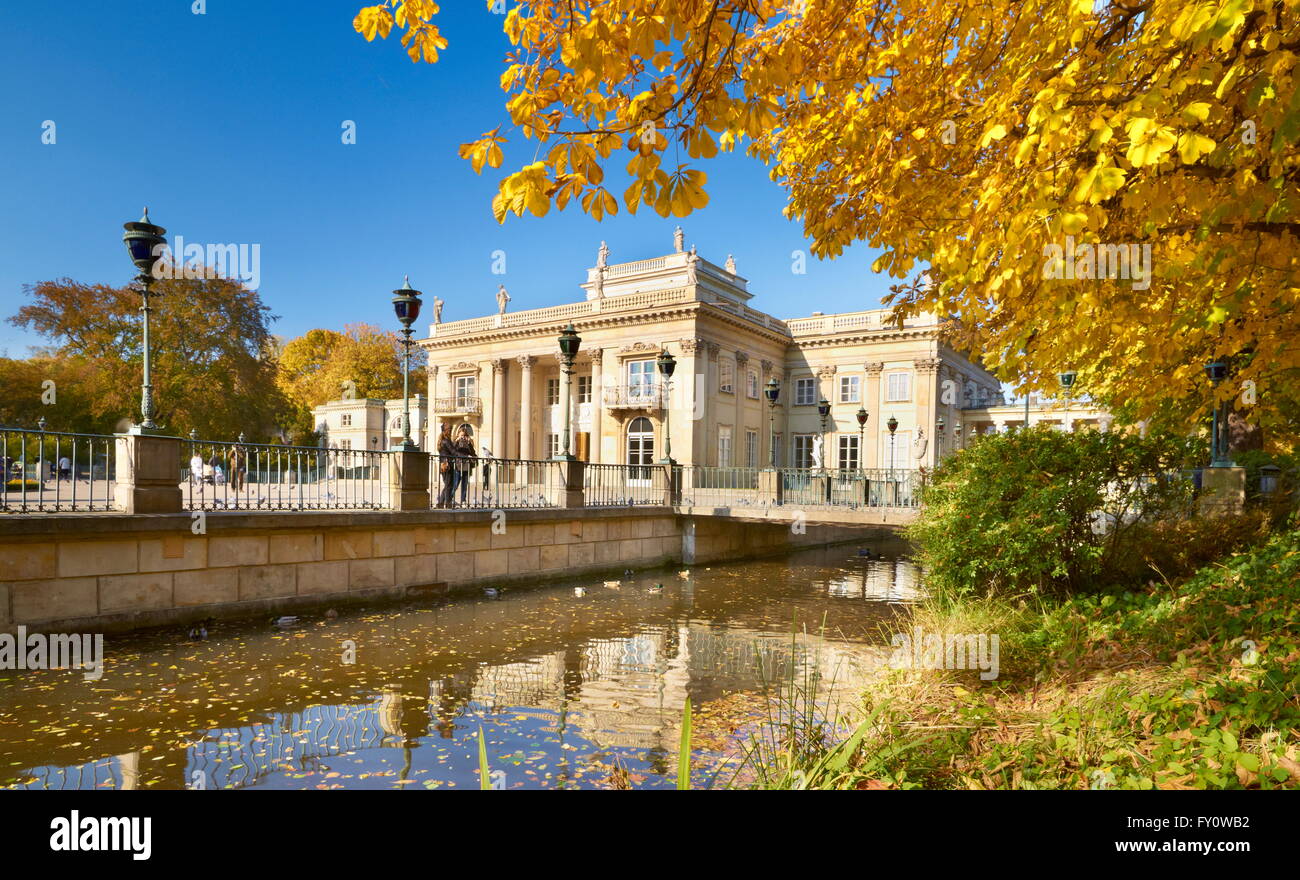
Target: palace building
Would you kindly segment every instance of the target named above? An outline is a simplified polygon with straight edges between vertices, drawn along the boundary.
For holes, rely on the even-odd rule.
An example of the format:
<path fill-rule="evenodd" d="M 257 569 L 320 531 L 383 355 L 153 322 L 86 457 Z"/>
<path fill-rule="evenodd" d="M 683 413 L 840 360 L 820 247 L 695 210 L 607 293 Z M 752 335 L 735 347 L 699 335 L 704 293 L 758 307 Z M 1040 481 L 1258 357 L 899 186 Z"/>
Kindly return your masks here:
<path fill-rule="evenodd" d="M 899 324 L 881 309 L 782 320 L 751 307 L 748 285 L 729 256 L 721 267 L 685 249 L 679 228 L 671 254 L 611 265 L 604 243 L 580 287 L 582 299 L 545 308 L 509 313 L 506 289 L 497 292 L 498 314 L 442 324 L 437 303 L 428 337 L 417 342 L 428 352 L 429 395 L 412 397 L 412 435 L 421 448 L 432 451 L 442 423 L 469 424 L 480 452 L 498 458 L 549 459 L 563 453 L 564 381 L 557 338 L 571 322 L 583 340 L 572 377 L 570 453 L 592 463 L 646 465 L 663 459 L 667 440 L 674 460 L 681 464 L 732 467 L 916 468 L 933 466 L 939 457 L 979 435 L 1024 425 L 1024 406 L 1005 402 L 997 378 L 942 341 L 938 319 L 927 313 Z M 400 443 L 401 400 L 335 400 L 312 411 L 324 446 L 381 449 Z M 1111 416 L 1084 401 L 1031 398 L 1030 424 L 1049 423 L 1062 430 L 1108 429 Z M 676 370 L 668 386 L 657 372 L 656 359 L 665 350 L 677 360 Z M 763 389 L 774 378 L 780 391 L 775 408 L 768 403 Z M 824 432 L 818 405 L 823 399 L 830 405 Z M 867 423 L 859 429 L 858 410 L 866 411 Z"/>
<path fill-rule="evenodd" d="M 571 453 L 588 462 L 642 465 L 661 460 L 668 440 L 674 461 L 692 465 L 874 468 L 930 466 L 960 438 L 963 421 L 982 427 L 1007 421 L 978 410 L 1003 403 L 999 381 L 989 372 L 943 342 L 936 316 L 926 314 L 897 323 L 882 309 L 781 320 L 749 305 L 753 294 L 730 257 L 720 266 L 685 249 L 678 229 L 671 254 L 610 265 L 605 244 L 580 286 L 583 298 L 545 308 L 508 313 L 504 287 L 498 294 L 498 314 L 441 324 L 437 306 L 428 337 L 418 342 L 428 352 L 430 441 L 444 422 L 469 423 L 479 448 L 498 458 L 547 459 L 562 453 L 564 383 L 557 337 L 570 322 L 583 340 L 572 378 Z M 669 387 L 657 372 L 656 358 L 667 350 L 678 363 Z M 780 383 L 777 406 L 770 407 L 763 390 L 771 378 Z M 829 402 L 823 456 L 819 401 Z M 869 418 L 861 431 L 855 414 L 862 408 Z M 891 418 L 898 420 L 892 436 L 887 426 Z"/>

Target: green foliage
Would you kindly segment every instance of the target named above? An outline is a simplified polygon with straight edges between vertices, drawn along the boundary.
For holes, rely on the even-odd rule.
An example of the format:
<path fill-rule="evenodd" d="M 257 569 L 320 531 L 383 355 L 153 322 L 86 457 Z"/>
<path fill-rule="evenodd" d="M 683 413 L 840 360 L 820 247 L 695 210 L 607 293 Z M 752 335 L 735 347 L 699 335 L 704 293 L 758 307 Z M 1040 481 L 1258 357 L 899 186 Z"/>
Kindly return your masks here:
<path fill-rule="evenodd" d="M 959 599 L 919 609 L 920 622 L 931 631 L 967 631 L 993 623 L 1002 636 L 1003 674 L 987 683 L 968 673 L 898 673 L 865 697 L 871 730 L 855 748 L 860 756 L 848 760 L 849 774 L 836 778 L 821 777 L 826 786 L 861 789 L 883 781 L 891 787 L 963 788 L 1271 789 L 1300 787 L 1300 707 L 1294 699 L 1300 685 L 1300 523 L 1284 533 L 1207 566 L 1180 583 L 1043 600 L 1037 607 L 1000 597 Z"/>
<path fill-rule="evenodd" d="M 478 756 L 480 783 L 480 790 L 492 790 L 487 754 L 485 737 L 481 725 L 478 732 Z"/>
<path fill-rule="evenodd" d="M 157 422 L 167 431 L 182 435 L 195 428 L 205 438 L 232 439 L 243 431 L 251 439 L 264 439 L 274 434 L 289 404 L 276 384 L 270 321 L 275 320 L 256 292 L 231 279 L 166 279 L 155 282 L 151 326 L 151 364 Z M 59 279 L 24 286 L 29 299 L 8 322 L 49 339 L 52 345 L 21 366 L 0 365 L 15 373 L 10 411 L 0 410 L 0 421 L 28 427 L 43 414 L 50 430 L 110 433 L 139 418 L 142 348 L 139 293 L 135 289 Z M 58 404 L 39 407 L 44 378 L 57 382 Z"/>
<path fill-rule="evenodd" d="M 1176 472 L 1189 460 L 1186 441 L 1116 432 L 1061 433 L 1045 427 L 980 438 L 973 446 L 943 460 L 924 490 L 922 516 L 907 532 L 918 548 L 929 588 L 950 596 L 996 591 L 1008 593 L 1043 592 L 1057 588 L 1079 589 L 1110 573 L 1136 526 L 1186 508 L 1190 488 L 1184 480 L 1161 476 Z"/>
<path fill-rule="evenodd" d="M 676 790 L 690 790 L 690 784 L 691 762 L 690 758 L 692 725 L 691 708 L 691 703 L 688 697 L 684 704 L 679 749 L 679 757 L 676 784 Z"/>

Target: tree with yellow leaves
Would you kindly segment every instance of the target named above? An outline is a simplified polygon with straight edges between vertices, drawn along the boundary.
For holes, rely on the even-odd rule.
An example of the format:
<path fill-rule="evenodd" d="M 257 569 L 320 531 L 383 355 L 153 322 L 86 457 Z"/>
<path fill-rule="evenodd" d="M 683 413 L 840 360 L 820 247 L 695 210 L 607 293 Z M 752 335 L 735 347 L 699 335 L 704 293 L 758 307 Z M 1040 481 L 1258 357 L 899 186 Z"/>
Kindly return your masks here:
<path fill-rule="evenodd" d="M 933 283 L 901 287 L 891 302 L 903 312 L 930 310 L 950 316 L 953 340 L 1020 387 L 1054 390 L 1056 372 L 1078 371 L 1078 389 L 1134 418 L 1184 429 L 1203 417 L 1213 396 L 1249 407 L 1252 420 L 1294 435 L 1300 412 L 1300 218 L 1299 0 L 727 0 L 533 0 L 510 9 L 503 27 L 513 46 L 501 77 L 512 133 L 542 143 L 541 159 L 503 176 L 493 206 L 498 219 L 576 203 L 597 219 L 619 208 L 604 179 L 617 149 L 629 153 L 623 206 L 681 216 L 707 204 L 705 173 L 693 164 L 742 145 L 788 193 L 787 216 L 800 221 L 818 256 L 834 256 L 858 240 L 883 250 L 875 268 L 904 279 L 925 265 Z M 398 27 L 413 59 L 444 47 L 430 0 L 387 0 L 361 10 L 354 25 L 369 40 Z M 476 170 L 503 165 L 507 130 L 498 127 L 460 149 Z M 1212 391 L 1201 368 L 1209 359 L 1229 359 L 1233 378 Z"/>

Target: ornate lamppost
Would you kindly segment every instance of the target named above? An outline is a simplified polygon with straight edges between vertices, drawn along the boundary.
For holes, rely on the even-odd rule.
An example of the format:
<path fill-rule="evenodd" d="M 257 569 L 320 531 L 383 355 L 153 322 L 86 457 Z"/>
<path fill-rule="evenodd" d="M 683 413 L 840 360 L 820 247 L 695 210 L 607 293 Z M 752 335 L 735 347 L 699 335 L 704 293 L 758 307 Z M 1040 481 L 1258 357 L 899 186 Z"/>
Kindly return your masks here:
<path fill-rule="evenodd" d="M 942 457 L 943 447 L 943 441 L 946 422 L 941 414 L 936 421 L 936 450 L 935 463 L 938 464 Z"/>
<path fill-rule="evenodd" d="M 895 433 L 899 423 L 895 417 L 891 416 L 886 425 L 890 435 L 890 445 L 889 468 L 888 479 L 890 487 L 891 498 L 896 498 L 897 492 L 893 474 L 894 464 Z"/>
<path fill-rule="evenodd" d="M 857 453 L 859 469 L 860 471 L 864 470 L 864 447 L 863 442 L 864 430 L 870 416 L 862 405 L 859 409 L 856 413 L 855 417 L 859 426 L 859 441 Z"/>
<path fill-rule="evenodd" d="M 665 443 L 664 457 L 660 460 L 660 464 L 672 465 L 670 429 L 671 403 L 671 379 L 675 370 L 676 360 L 666 349 L 661 352 L 656 361 L 658 371 L 663 378 L 664 386 L 664 421 Z"/>
<path fill-rule="evenodd" d="M 165 228 L 152 224 L 149 219 L 146 206 L 140 221 L 125 223 L 123 239 L 131 260 L 139 271 L 135 279 L 142 285 L 142 325 L 143 371 L 141 412 L 142 418 L 140 424 L 132 428 L 132 433 L 150 433 L 156 431 L 158 427 L 153 420 L 154 410 L 151 379 L 150 334 L 150 299 L 155 267 L 162 255 L 161 250 L 166 243 Z"/>
<path fill-rule="evenodd" d="M 829 401 L 823 397 L 818 404 L 818 413 L 820 417 L 821 435 L 821 459 L 820 466 L 822 470 L 826 469 L 826 459 L 828 455 L 826 447 L 827 420 L 831 407 Z"/>
<path fill-rule="evenodd" d="M 1227 444 L 1225 435 L 1227 426 L 1227 404 L 1225 400 L 1223 403 L 1214 405 L 1212 412 L 1212 458 L 1210 466 L 1214 468 L 1225 467 L 1233 467 L 1235 463 L 1227 455 Z M 1206 364 L 1204 369 L 1215 390 L 1227 376 L 1228 367 L 1225 361 L 1216 360 Z"/>
<path fill-rule="evenodd" d="M 775 410 L 780 394 L 780 384 L 774 376 L 769 378 L 764 389 L 764 393 L 769 405 L 769 440 L 770 468 L 774 469 L 777 463 L 774 428 L 774 418 Z"/>
<path fill-rule="evenodd" d="M 574 457 L 571 453 L 571 419 L 572 379 L 574 367 L 582 340 L 571 322 L 560 334 L 559 341 L 562 369 L 565 375 L 563 398 L 564 419 L 563 446 L 559 460 L 571 461 Z"/>
<path fill-rule="evenodd" d="M 404 277 L 404 284 L 402 288 L 395 290 L 392 302 L 396 316 L 402 325 L 404 353 L 403 360 L 403 409 L 402 424 L 403 440 L 400 448 L 408 451 L 417 449 L 418 445 L 411 438 L 409 386 L 409 373 L 412 325 L 418 318 L 422 302 L 419 291 L 409 285 L 409 275 Z"/>

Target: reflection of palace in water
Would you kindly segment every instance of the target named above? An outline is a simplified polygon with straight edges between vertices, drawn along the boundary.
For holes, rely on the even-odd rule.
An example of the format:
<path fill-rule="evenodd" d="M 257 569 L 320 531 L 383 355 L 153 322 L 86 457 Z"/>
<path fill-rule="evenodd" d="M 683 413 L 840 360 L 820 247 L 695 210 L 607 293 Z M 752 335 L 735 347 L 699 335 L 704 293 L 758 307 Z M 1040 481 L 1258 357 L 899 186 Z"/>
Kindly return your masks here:
<path fill-rule="evenodd" d="M 867 679 L 881 669 L 893 651 L 886 643 L 866 644 L 806 632 L 793 636 L 752 627 L 695 620 L 688 611 L 677 623 L 644 625 L 625 635 L 586 639 L 522 661 L 477 665 L 430 681 L 423 695 L 398 687 L 384 688 L 365 703 L 309 706 L 301 711 L 276 714 L 266 722 L 202 731 L 178 749 L 172 778 L 154 781 L 154 787 L 194 786 L 199 779 L 207 788 L 250 787 L 277 773 L 319 770 L 323 759 L 378 748 L 412 748 L 425 737 L 469 741 L 478 724 L 465 716 L 507 715 L 564 742 L 584 741 L 597 749 L 622 748 L 669 754 L 676 751 L 682 709 L 688 696 L 695 707 L 738 691 L 751 691 L 786 680 L 793 670 L 800 681 L 815 677 L 822 692 L 847 710 Z M 916 568 L 910 561 L 865 561 L 860 570 L 836 574 L 814 583 L 823 597 L 839 600 L 898 602 L 920 597 Z M 69 767 L 44 767 L 33 770 L 25 788 L 143 788 L 147 762 L 138 751 Z"/>

